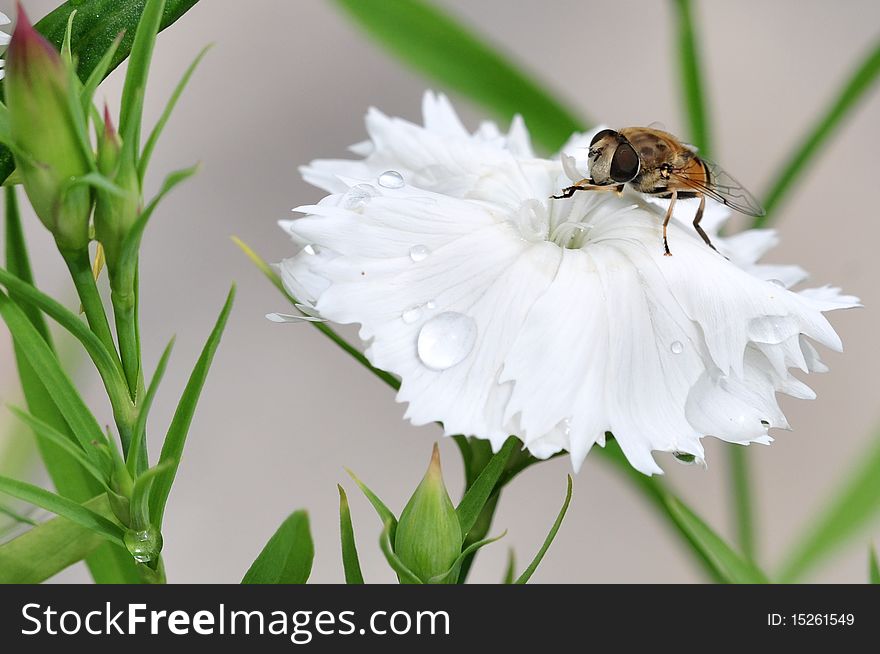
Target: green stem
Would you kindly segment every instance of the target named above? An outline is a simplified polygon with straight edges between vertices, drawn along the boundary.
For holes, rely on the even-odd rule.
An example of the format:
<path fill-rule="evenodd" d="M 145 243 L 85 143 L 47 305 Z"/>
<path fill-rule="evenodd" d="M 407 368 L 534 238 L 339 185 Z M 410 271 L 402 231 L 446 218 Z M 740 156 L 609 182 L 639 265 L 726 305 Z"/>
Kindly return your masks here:
<path fill-rule="evenodd" d="M 691 0 L 675 0 L 674 4 L 677 9 L 678 47 L 681 80 L 683 87 L 684 100 L 690 126 L 689 135 L 690 140 L 699 150 L 701 154 L 706 155 L 711 152 L 710 130 L 704 90 L 704 86 L 700 62 L 699 46 L 694 28 Z"/>
<path fill-rule="evenodd" d="M 87 249 L 75 251 L 62 251 L 61 253 L 70 272 L 90 328 L 98 337 L 110 353 L 116 353 L 116 350 L 109 324 L 93 273 L 89 254 Z"/>
<path fill-rule="evenodd" d="M 807 137 L 800 140 L 801 145 L 791 155 L 774 180 L 764 198 L 763 204 L 767 215 L 755 218 L 752 227 L 757 228 L 767 225 L 772 213 L 785 197 L 815 155 L 837 128 L 846 115 L 870 88 L 880 72 L 880 40 L 851 76 L 823 115 L 817 120 Z"/>
<path fill-rule="evenodd" d="M 731 482 L 733 490 L 734 514 L 737 539 L 742 555 L 750 561 L 755 560 L 755 544 L 754 521 L 750 481 L 749 464 L 745 447 L 732 445 L 728 448 Z"/>
<path fill-rule="evenodd" d="M 134 293 L 121 293 L 114 290 L 111 294 L 111 299 L 113 307 L 118 341 L 123 370 L 132 400 L 136 400 L 141 375 L 140 354 L 136 321 L 136 301 Z"/>

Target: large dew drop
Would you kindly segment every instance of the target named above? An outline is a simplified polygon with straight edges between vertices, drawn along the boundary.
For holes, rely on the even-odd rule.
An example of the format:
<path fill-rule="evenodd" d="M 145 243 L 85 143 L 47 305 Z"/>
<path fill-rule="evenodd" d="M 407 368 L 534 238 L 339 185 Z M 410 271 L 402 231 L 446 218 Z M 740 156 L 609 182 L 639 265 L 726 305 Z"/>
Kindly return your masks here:
<path fill-rule="evenodd" d="M 409 256 L 413 262 L 419 262 L 424 260 L 430 255 L 430 250 L 424 245 L 415 245 L 410 249 Z"/>
<path fill-rule="evenodd" d="M 427 321 L 422 327 L 418 335 L 417 348 L 418 355 L 424 365 L 434 370 L 445 370 L 456 365 L 465 359 L 474 347 L 477 335 L 477 325 L 473 319 L 463 314 L 456 312 L 444 312 Z"/>
<path fill-rule="evenodd" d="M 378 184 L 384 188 L 393 189 L 398 189 L 404 187 L 404 180 L 402 176 L 398 171 L 390 170 L 382 173 L 378 179 Z"/>
<path fill-rule="evenodd" d="M 125 546 L 136 562 L 145 564 L 157 559 L 162 549 L 163 541 L 161 533 L 153 528 L 145 530 L 138 530 L 130 529 L 126 531 L 123 538 Z"/>

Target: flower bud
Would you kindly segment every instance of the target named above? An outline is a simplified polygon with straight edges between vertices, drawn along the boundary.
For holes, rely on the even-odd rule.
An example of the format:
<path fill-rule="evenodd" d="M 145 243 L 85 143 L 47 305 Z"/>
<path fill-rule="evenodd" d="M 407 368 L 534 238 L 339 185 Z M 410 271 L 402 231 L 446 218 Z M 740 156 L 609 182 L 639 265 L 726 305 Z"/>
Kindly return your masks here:
<path fill-rule="evenodd" d="M 459 520 L 442 478 L 438 448 L 435 444 L 431 462 L 423 479 L 401 514 L 396 530 L 394 551 L 398 558 L 424 582 L 449 571 L 461 553 L 462 535 Z"/>
<path fill-rule="evenodd" d="M 88 229 L 91 210 L 91 190 L 86 186 L 67 188 L 72 179 L 90 172 L 89 155 L 80 139 L 72 106 L 78 99 L 78 94 L 59 54 L 32 26 L 19 5 L 17 24 L 7 52 L 5 91 L 11 131 L 16 151 L 16 162 L 25 190 L 36 213 L 47 228 L 53 233 L 61 250 L 79 250 L 87 247 L 89 240 Z M 85 133 L 85 125 L 80 125 L 81 133 Z"/>
<path fill-rule="evenodd" d="M 108 110 L 105 106 L 103 133 L 98 138 L 97 161 L 99 172 L 122 191 L 122 195 L 99 189 L 96 193 L 96 200 L 94 220 L 97 240 L 103 245 L 109 271 L 113 277 L 118 267 L 120 252 L 124 241 L 140 212 L 140 186 L 137 168 L 132 152 L 123 148 L 121 139 L 113 124 Z"/>

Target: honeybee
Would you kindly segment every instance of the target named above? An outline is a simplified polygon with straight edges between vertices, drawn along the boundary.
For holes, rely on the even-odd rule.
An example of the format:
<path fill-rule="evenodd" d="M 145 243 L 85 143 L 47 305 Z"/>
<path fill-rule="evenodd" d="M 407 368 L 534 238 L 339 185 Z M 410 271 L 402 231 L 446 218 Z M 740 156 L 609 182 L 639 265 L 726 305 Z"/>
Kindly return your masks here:
<path fill-rule="evenodd" d="M 708 196 L 746 215 L 761 216 L 766 213 L 753 195 L 719 166 L 699 156 L 693 148 L 683 143 L 670 133 L 649 127 L 629 127 L 618 131 L 610 129 L 601 130 L 593 137 L 589 148 L 590 176 L 564 189 L 560 195 L 551 196 L 556 199 L 568 198 L 578 191 L 615 191 L 620 193 L 627 184 L 636 191 L 657 197 L 671 200 L 663 222 L 664 255 L 671 256 L 667 238 L 667 228 L 677 199 L 699 198 L 700 202 L 692 225 L 704 242 L 718 252 L 700 225 Z"/>

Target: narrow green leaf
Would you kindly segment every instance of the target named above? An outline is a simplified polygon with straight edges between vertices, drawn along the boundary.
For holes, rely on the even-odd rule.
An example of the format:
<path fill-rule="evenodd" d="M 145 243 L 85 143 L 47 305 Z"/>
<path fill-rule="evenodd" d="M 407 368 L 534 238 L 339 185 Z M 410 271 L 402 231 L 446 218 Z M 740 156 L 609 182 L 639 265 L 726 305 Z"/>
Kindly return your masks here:
<path fill-rule="evenodd" d="M 133 486 L 130 503 L 130 511 L 133 524 L 135 529 L 147 529 L 151 523 L 149 509 L 149 497 L 154 480 L 162 473 L 172 468 L 177 462 L 168 460 L 162 462 L 138 475 Z"/>
<path fill-rule="evenodd" d="M 106 539 L 118 545 L 123 545 L 123 532 L 121 527 L 94 511 L 73 501 L 50 492 L 37 486 L 9 478 L 4 476 L 0 476 L 0 493 L 4 493 L 35 505 L 64 517 L 76 523 L 101 535 Z"/>
<path fill-rule="evenodd" d="M 71 39 L 71 49 L 78 62 L 78 73 L 81 79 L 87 80 L 120 33 L 123 37 L 106 73 L 110 72 L 129 55 L 137 26 L 144 9 L 145 0 L 68 0 L 47 15 L 36 24 L 36 29 L 58 48 L 62 44 L 68 19 L 73 10 L 77 12 Z M 160 27 L 165 30 L 196 4 L 199 0 L 167 0 Z M 14 161 L 8 149 L 0 147 L 0 181 L 4 180 L 14 171 Z"/>
<path fill-rule="evenodd" d="M 461 527 L 462 533 L 465 537 L 476 522 L 481 512 L 494 491 L 497 483 L 503 474 L 506 464 L 517 445 L 518 441 L 515 437 L 510 437 L 484 468 L 477 478 L 467 491 L 456 509 Z"/>
<path fill-rule="evenodd" d="M 7 186 L 4 190 L 5 198 L 5 248 L 6 266 L 10 272 L 24 282 L 33 286 L 34 281 L 23 231 L 22 227 L 16 188 Z M 52 340 L 45 320 L 41 312 L 35 307 L 29 305 L 22 307 L 31 322 L 48 345 L 52 349 Z M 17 300 L 15 293 L 10 289 L 10 295 L 13 300 Z"/>
<path fill-rule="evenodd" d="M 420 584 L 424 583 L 397 557 L 392 546 L 393 531 L 396 525 L 392 520 L 386 520 L 380 538 L 380 548 L 389 564 L 398 575 L 401 583 L 408 584 Z"/>
<path fill-rule="evenodd" d="M 131 147 L 136 156 L 140 149 L 139 143 L 143 111 L 144 96 L 154 47 L 165 5 L 165 0 L 149 0 L 146 4 L 139 20 L 131 50 L 122 94 L 120 118 L 120 132 L 123 136 L 123 148 Z"/>
<path fill-rule="evenodd" d="M 877 41 L 868 55 L 856 68 L 825 111 L 814 124 L 807 134 L 798 141 L 799 145 L 780 168 L 778 173 L 771 183 L 762 203 L 766 211 L 765 215 L 754 219 L 752 226 L 758 228 L 765 226 L 772 218 L 772 213 L 785 198 L 796 182 L 807 169 L 828 139 L 832 136 L 843 121 L 872 87 L 880 71 L 880 41 Z"/>
<path fill-rule="evenodd" d="M 843 482 L 836 492 L 831 495 L 832 499 L 801 536 L 785 558 L 779 577 L 782 582 L 789 583 L 800 579 L 823 559 L 829 556 L 868 525 L 870 521 L 880 512 L 880 437 L 875 437 L 870 450 L 856 460 L 856 466 L 842 477 Z"/>
<path fill-rule="evenodd" d="M 878 565 L 878 561 L 876 551 L 874 548 L 869 548 L 869 580 L 871 584 L 880 584 L 880 565 Z"/>
<path fill-rule="evenodd" d="M 516 578 L 515 569 L 516 571 L 516 561 L 514 548 L 510 547 L 508 551 L 508 559 L 503 580 L 503 584 L 513 584 Z"/>
<path fill-rule="evenodd" d="M 295 512 L 286 519 L 267 543 L 242 580 L 241 584 L 305 584 L 310 576 L 314 555 L 314 551 L 307 512 L 301 510 Z"/>
<path fill-rule="evenodd" d="M 154 150 L 159 138 L 173 111 L 183 91 L 187 85 L 195 70 L 210 48 L 210 44 L 204 48 L 186 70 L 183 76 L 171 95 L 161 116 L 151 133 L 143 149 L 138 164 L 139 178 L 142 184 Z"/>
<path fill-rule="evenodd" d="M 693 18 L 692 5 L 691 0 L 675 0 L 674 4 L 677 11 L 677 21 L 678 50 L 683 97 L 688 117 L 690 142 L 697 147 L 703 156 L 711 156 L 710 131 L 701 65 L 702 59 Z"/>
<path fill-rule="evenodd" d="M 408 64 L 452 89 L 484 105 L 508 120 L 518 113 L 523 116 L 535 140 L 549 150 L 558 149 L 573 132 L 585 130 L 585 124 L 541 85 L 534 77 L 523 72 L 482 38 L 472 33 L 462 24 L 435 6 L 422 0 L 335 0 L 343 9 L 381 44 Z"/>
<path fill-rule="evenodd" d="M 395 390 L 399 390 L 400 382 L 391 374 L 373 367 L 363 354 L 345 340 L 327 324 L 319 322 L 311 322 L 310 324 L 326 336 L 359 363 Z M 287 291 L 280 277 L 272 267 L 247 245 L 236 237 L 232 237 L 233 241 L 281 293 L 291 304 L 296 305 L 299 301 Z"/>
<path fill-rule="evenodd" d="M 10 405 L 8 410 L 31 428 L 38 437 L 46 439 L 66 452 L 73 458 L 97 481 L 103 486 L 107 487 L 110 472 L 109 467 L 110 461 L 101 461 L 104 465 L 100 466 L 87 456 L 78 443 L 72 440 L 66 435 L 56 430 L 48 424 L 14 406 Z"/>
<path fill-rule="evenodd" d="M 688 532 L 696 546 L 700 548 L 704 555 L 714 566 L 722 580 L 726 583 L 749 584 L 759 584 L 768 583 L 766 576 L 753 564 L 739 555 L 708 526 L 701 520 L 685 505 L 671 494 L 667 494 L 664 499 L 670 513 L 681 527 Z"/>
<path fill-rule="evenodd" d="M 121 43 L 124 34 L 120 33 L 112 42 L 104 54 L 89 75 L 84 84 L 80 94 L 80 99 L 83 112 L 88 114 L 94 110 L 93 101 L 94 95 L 99 85 L 107 75 L 112 63 L 114 57 Z M 101 125 L 101 119 L 94 121 L 96 125 Z"/>
<path fill-rule="evenodd" d="M 397 519 L 387 506 L 362 482 L 356 476 L 352 471 L 346 468 L 346 470 L 350 476 L 357 485 L 374 508 L 383 524 L 391 524 L 389 536 L 392 540 L 394 538 L 397 525 Z"/>
<path fill-rule="evenodd" d="M 26 516 L 0 503 L 0 514 L 4 515 L 11 519 L 15 523 L 27 524 L 35 527 L 38 523 Z"/>
<path fill-rule="evenodd" d="M 342 553 L 342 558 L 346 584 L 363 584 L 364 582 L 358 556 L 348 500 L 342 485 L 337 485 L 340 497 L 340 533 Z"/>
<path fill-rule="evenodd" d="M 520 576 L 516 579 L 515 584 L 526 584 L 534 573 L 542 560 L 554 539 L 561 525 L 570 504 L 572 493 L 572 480 L 571 475 L 568 475 L 566 496 L 562 507 L 549 533 L 535 557 L 529 565 Z"/>
<path fill-rule="evenodd" d="M 431 578 L 428 583 L 435 584 L 452 584 L 458 582 L 460 570 L 463 562 L 474 555 L 478 550 L 487 545 L 495 542 L 503 538 L 507 535 L 507 531 L 505 531 L 497 537 L 486 538 L 473 543 L 463 550 L 451 567 L 446 573 Z"/>
<path fill-rule="evenodd" d="M 731 493 L 732 497 L 737 540 L 740 550 L 746 558 L 752 561 L 756 560 L 755 551 L 754 514 L 749 469 L 748 451 L 744 446 L 731 445 L 727 450 L 731 480 Z"/>
<path fill-rule="evenodd" d="M 160 457 L 160 463 L 172 462 L 171 467 L 156 478 L 150 497 L 150 514 L 152 524 L 160 531 L 165 507 L 183 451 L 188 431 L 191 424 L 198 400 L 206 379 L 229 315 L 235 295 L 234 285 L 228 295 L 224 306 L 187 383 L 165 437 Z"/>
<path fill-rule="evenodd" d="M 12 273 L 0 268 L 0 284 L 4 285 L 11 296 L 18 304 L 44 313 L 53 319 L 80 342 L 94 363 L 115 406 L 120 406 L 127 402 L 127 396 L 124 391 L 124 380 L 117 359 L 111 354 L 100 340 L 76 315 L 61 304 Z"/>
<path fill-rule="evenodd" d="M 150 409 L 166 369 L 175 340 L 173 337 L 166 347 L 161 356 L 146 393 L 138 409 L 139 413 L 136 421 L 126 463 L 130 474 L 134 477 L 142 471 L 138 469 L 141 461 L 145 458 L 141 454 L 145 447 L 146 424 Z"/>
<path fill-rule="evenodd" d="M 47 390 L 85 452 L 94 461 L 97 456 L 89 445 L 93 439 L 101 440 L 102 434 L 100 426 L 79 395 L 68 377 L 61 367 L 56 357 L 23 312 L 4 293 L 0 292 L 0 313 L 5 321 L 15 341 L 32 367 L 42 378 Z"/>
<path fill-rule="evenodd" d="M 130 229 L 122 245 L 119 257 L 120 261 L 136 260 L 145 229 L 158 205 L 165 196 L 179 184 L 195 174 L 200 166 L 197 164 L 188 168 L 175 171 L 167 175 L 158 193 L 146 206 Z M 128 278 L 119 280 L 115 287 L 128 289 L 134 286 L 135 280 Z M 128 274 L 130 267 L 122 267 L 121 272 Z"/>
<path fill-rule="evenodd" d="M 57 517 L 38 525 L 12 540 L 0 546 L 0 584 L 35 584 L 43 582 L 68 567 L 94 553 L 105 541 L 103 536 L 64 517 Z M 107 518 L 113 517 L 104 494 L 84 503 L 83 507 Z"/>

